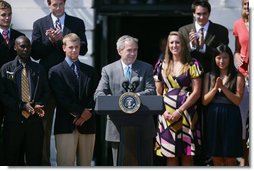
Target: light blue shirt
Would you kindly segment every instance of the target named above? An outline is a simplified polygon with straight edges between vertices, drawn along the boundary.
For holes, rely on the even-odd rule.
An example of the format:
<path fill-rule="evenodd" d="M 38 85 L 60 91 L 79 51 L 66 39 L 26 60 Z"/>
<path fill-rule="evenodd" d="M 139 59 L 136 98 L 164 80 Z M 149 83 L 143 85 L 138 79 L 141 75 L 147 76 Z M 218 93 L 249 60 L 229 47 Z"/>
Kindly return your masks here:
<path fill-rule="evenodd" d="M 72 61 L 69 57 L 65 57 L 65 60 L 70 67 L 71 67 L 71 65 L 75 62 L 77 61 Z"/>

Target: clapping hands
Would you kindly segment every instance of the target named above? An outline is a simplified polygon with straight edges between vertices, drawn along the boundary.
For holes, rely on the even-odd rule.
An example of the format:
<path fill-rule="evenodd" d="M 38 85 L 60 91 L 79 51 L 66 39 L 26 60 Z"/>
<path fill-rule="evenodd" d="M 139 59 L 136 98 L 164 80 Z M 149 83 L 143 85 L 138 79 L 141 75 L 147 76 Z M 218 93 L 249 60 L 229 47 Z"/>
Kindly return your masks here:
<path fill-rule="evenodd" d="M 197 39 L 198 41 L 198 36 L 196 32 L 195 33 L 193 29 L 191 29 L 191 32 L 189 34 L 189 39 L 192 46 L 193 47 L 197 47 L 198 46 L 198 42 Z"/>
<path fill-rule="evenodd" d="M 197 48 L 198 47 L 202 49 L 205 43 L 204 38 L 204 34 L 198 33 L 195 32 L 194 29 L 191 29 L 191 32 L 189 34 L 189 39 L 192 46 L 193 47 Z"/>
<path fill-rule="evenodd" d="M 223 85 L 224 87 L 223 83 L 222 78 L 218 77 L 217 78 L 215 82 L 215 89 L 216 89 L 220 92 L 221 92 Z"/>
<path fill-rule="evenodd" d="M 57 41 L 61 41 L 63 38 L 63 34 L 61 29 L 55 29 L 51 28 L 47 30 L 46 31 L 46 36 L 48 36 L 49 40 L 53 43 Z"/>

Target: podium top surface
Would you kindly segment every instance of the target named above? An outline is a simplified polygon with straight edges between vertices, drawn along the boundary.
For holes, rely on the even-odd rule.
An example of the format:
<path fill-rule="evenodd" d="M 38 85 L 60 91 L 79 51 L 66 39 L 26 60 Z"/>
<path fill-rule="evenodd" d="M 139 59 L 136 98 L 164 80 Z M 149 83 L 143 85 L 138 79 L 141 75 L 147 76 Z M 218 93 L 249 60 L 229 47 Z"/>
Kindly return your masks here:
<path fill-rule="evenodd" d="M 162 113 L 164 109 L 163 98 L 162 96 L 151 95 L 147 95 L 145 96 L 139 96 L 141 103 L 141 105 L 139 109 L 135 114 L 146 114 L 156 115 Z M 105 115 L 106 114 L 126 114 L 121 109 L 119 105 L 119 100 L 120 96 L 98 96 L 96 103 L 95 110 L 97 114 Z"/>

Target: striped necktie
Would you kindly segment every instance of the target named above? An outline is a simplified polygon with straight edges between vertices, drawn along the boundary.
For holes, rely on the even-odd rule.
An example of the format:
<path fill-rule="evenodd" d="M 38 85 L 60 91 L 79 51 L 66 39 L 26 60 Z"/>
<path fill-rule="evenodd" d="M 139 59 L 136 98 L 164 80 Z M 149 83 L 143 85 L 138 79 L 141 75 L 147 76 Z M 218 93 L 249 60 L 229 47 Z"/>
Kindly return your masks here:
<path fill-rule="evenodd" d="M 204 29 L 202 26 L 199 30 L 199 45 L 203 45 L 198 48 L 202 49 L 203 48 L 204 40 Z"/>
<path fill-rule="evenodd" d="M 26 68 L 26 64 L 22 64 L 23 67 L 21 75 L 21 95 L 22 101 L 26 103 L 30 101 L 30 97 L 29 92 L 30 88 L 29 87 L 29 83 L 28 76 Z M 24 110 L 23 109 L 22 114 L 25 118 L 28 118 L 30 115 L 31 114 L 26 111 Z"/>
<path fill-rule="evenodd" d="M 61 24 L 59 18 L 57 18 L 57 20 L 55 22 L 55 29 L 60 29 L 61 31 Z"/>
<path fill-rule="evenodd" d="M 9 30 L 4 30 L 2 33 L 2 34 L 4 38 L 6 43 L 8 44 L 9 42 L 9 37 L 8 36 Z"/>

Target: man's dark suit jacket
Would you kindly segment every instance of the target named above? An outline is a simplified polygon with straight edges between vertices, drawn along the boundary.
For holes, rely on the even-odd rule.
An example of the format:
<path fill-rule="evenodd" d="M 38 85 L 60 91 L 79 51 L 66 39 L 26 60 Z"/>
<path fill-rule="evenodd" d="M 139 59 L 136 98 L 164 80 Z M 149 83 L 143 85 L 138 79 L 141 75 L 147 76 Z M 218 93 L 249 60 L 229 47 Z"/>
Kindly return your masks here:
<path fill-rule="evenodd" d="M 1 33 L 0 34 L 0 67 L 2 67 L 2 65 L 6 63 L 15 59 L 16 55 L 17 55 L 15 50 L 14 49 L 15 39 L 20 36 L 25 34 L 13 29 L 10 29 L 10 35 L 9 44 L 6 43 Z"/>
<path fill-rule="evenodd" d="M 21 99 L 21 93 L 19 89 L 21 85 L 21 78 L 22 66 L 19 61 L 17 56 L 14 60 L 7 63 L 2 66 L 1 70 L 2 82 L 2 86 L 0 94 L 1 94 L 0 100 L 4 106 L 4 122 L 20 121 L 23 117 L 21 114 L 23 103 Z M 48 97 L 49 91 L 46 74 L 44 68 L 39 64 L 30 60 L 26 65 L 28 72 L 30 72 L 29 76 L 30 82 L 30 95 L 35 104 L 40 104 L 45 105 Z M 30 117 L 31 119 L 35 118 L 35 120 L 42 119 L 37 115 L 31 115 Z"/>
<path fill-rule="evenodd" d="M 65 54 L 62 49 L 62 41 L 58 41 L 56 44 L 52 44 L 49 40 L 45 33 L 47 29 L 54 28 L 53 20 L 52 22 L 51 14 L 48 15 L 35 21 L 33 25 L 32 40 L 32 52 L 31 56 L 36 60 L 40 60 L 40 64 L 41 64 L 45 67 L 46 73 L 53 66 L 63 61 L 65 57 Z M 85 55 L 87 51 L 87 39 L 85 33 L 86 29 L 83 20 L 79 19 L 80 18 L 75 17 L 65 14 L 65 19 L 64 23 L 63 36 L 70 33 L 76 33 L 80 38 L 81 42 L 80 55 Z"/>
<path fill-rule="evenodd" d="M 22 66 L 19 61 L 17 56 L 14 60 L 7 63 L 2 66 L 1 71 L 2 81 L 1 79 L 2 85 L 0 89 L 0 99 L 4 106 L 4 118 L 3 139 L 3 143 L 4 165 L 12 165 L 16 166 L 20 164 L 20 160 L 19 156 L 24 155 L 24 151 L 27 155 L 26 165 L 34 165 L 39 166 L 41 161 L 42 152 L 43 136 L 43 127 L 42 118 L 36 114 L 31 115 L 28 119 L 24 118 L 21 113 L 25 103 L 21 99 L 21 82 Z M 49 93 L 49 89 L 46 74 L 44 68 L 39 64 L 30 60 L 26 65 L 28 72 L 30 87 L 30 95 L 33 101 L 37 104 L 46 105 L 47 97 Z M 25 147 L 25 149 L 21 148 Z"/>
<path fill-rule="evenodd" d="M 15 39 L 20 36 L 25 34 L 13 29 L 10 29 L 10 33 L 9 44 L 6 43 L 1 33 L 0 34 L 0 68 L 6 63 L 13 60 L 16 56 L 17 55 L 15 50 L 14 49 Z M 4 104 L 0 103 L 0 125 L 2 124 L 3 118 L 3 105 Z M 1 164 L 1 160 L 0 158 L 0 162 Z M 1 149 L 0 152 L 2 151 Z"/>
<path fill-rule="evenodd" d="M 97 84 L 98 80 L 97 75 L 94 68 L 88 65 L 79 62 L 80 68 L 79 91 L 75 83 L 76 79 L 75 75 L 73 71 L 70 67 L 65 60 L 57 65 L 51 68 L 49 72 L 49 77 L 50 85 L 57 102 L 56 115 L 54 131 L 54 134 L 72 133 L 76 126 L 72 123 L 74 118 L 71 113 L 78 116 L 82 113 L 85 108 L 94 108 L 95 103 L 93 99 L 93 95 L 95 91 Z M 93 111 L 93 116 L 81 126 L 76 127 L 80 133 L 87 133 L 85 134 L 95 133 L 95 114 Z"/>
<path fill-rule="evenodd" d="M 191 55 L 194 59 L 195 58 L 200 61 L 204 69 L 205 73 L 211 70 L 211 64 L 213 59 L 213 55 L 216 48 L 222 44 L 223 44 L 227 45 L 229 42 L 228 33 L 228 29 L 225 27 L 221 25 L 208 21 L 210 22 L 209 26 L 205 39 L 206 49 L 205 53 L 202 53 L 197 50 L 192 51 L 191 50 L 189 43 L 189 33 L 191 32 L 191 28 L 192 29 L 196 32 L 195 24 L 193 23 L 179 28 L 179 32 L 183 35 L 189 47 L 190 52 L 191 51 Z"/>

